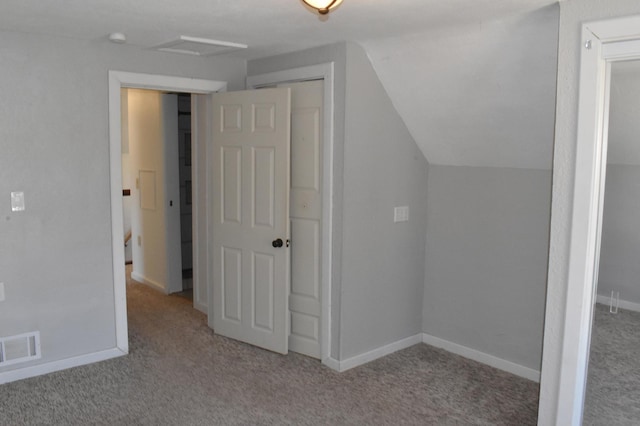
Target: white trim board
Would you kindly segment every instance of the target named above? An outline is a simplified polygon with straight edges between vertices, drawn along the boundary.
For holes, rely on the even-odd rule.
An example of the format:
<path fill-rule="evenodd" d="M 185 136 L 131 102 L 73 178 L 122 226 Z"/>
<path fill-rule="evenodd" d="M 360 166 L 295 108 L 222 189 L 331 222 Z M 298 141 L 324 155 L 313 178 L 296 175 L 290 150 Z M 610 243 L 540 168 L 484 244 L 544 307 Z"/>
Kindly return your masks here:
<path fill-rule="evenodd" d="M 392 343 L 346 359 L 341 361 L 331 358 L 323 359 L 322 363 L 330 368 L 339 372 L 343 372 L 391 354 L 418 344 L 423 343 L 472 360 L 527 379 L 539 383 L 540 379 L 540 371 L 535 370 L 458 344 L 424 333 L 420 333 Z"/>
<path fill-rule="evenodd" d="M 372 350 L 359 355 L 354 356 L 341 361 L 336 360 L 332 358 L 323 359 L 322 363 L 339 372 L 343 372 L 362 365 L 398 351 L 413 346 L 422 342 L 422 334 L 417 334 Z"/>
<path fill-rule="evenodd" d="M 131 278 L 136 281 L 145 285 L 163 294 L 169 294 L 166 288 L 160 283 L 150 279 L 148 279 L 141 275 L 132 271 L 131 274 Z"/>
<path fill-rule="evenodd" d="M 618 308 L 636 312 L 640 312 L 640 304 L 624 300 L 619 300 Z M 596 302 L 603 305 L 610 306 L 611 296 L 597 295 Z"/>
<path fill-rule="evenodd" d="M 2 372 L 0 372 L 0 385 L 3 384 L 51 373 L 58 371 L 102 361 L 126 355 L 127 353 L 116 348 L 107 350 L 65 359 L 32 366 L 24 367 L 19 369 Z"/>
<path fill-rule="evenodd" d="M 431 346 L 443 349 L 447 351 L 455 354 L 490 366 L 507 372 L 539 383 L 540 381 L 540 371 L 535 370 L 494 356 L 474 349 L 451 342 L 425 333 L 422 336 L 422 342 Z"/>
<path fill-rule="evenodd" d="M 331 351 L 331 316 L 332 312 L 331 299 L 333 212 L 333 163 L 334 125 L 333 121 L 334 111 L 334 62 L 329 62 L 321 64 L 256 75 L 247 77 L 246 84 L 248 90 L 270 85 L 296 82 L 314 79 L 323 79 L 324 83 L 323 118 L 324 116 L 323 131 L 324 138 L 323 144 L 322 221 L 322 271 L 321 344 L 321 359 L 324 364 L 335 370 L 342 371 L 333 367 L 341 363 L 330 357 Z"/>

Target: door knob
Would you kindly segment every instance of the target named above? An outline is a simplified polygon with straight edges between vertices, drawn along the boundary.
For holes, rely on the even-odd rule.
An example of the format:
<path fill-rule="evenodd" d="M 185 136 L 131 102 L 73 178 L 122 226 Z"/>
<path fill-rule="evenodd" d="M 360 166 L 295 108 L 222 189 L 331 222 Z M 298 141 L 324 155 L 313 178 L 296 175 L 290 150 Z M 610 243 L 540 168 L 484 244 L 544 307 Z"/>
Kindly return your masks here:
<path fill-rule="evenodd" d="M 283 246 L 283 240 L 279 238 L 273 241 L 272 242 L 272 246 L 275 248 L 279 248 Z"/>

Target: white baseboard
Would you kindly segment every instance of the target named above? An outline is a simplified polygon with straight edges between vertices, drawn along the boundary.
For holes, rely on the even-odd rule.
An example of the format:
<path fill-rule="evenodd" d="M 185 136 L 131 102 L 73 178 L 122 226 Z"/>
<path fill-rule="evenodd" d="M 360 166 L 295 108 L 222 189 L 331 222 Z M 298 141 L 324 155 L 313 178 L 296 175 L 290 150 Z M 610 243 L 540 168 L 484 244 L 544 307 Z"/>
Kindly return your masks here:
<path fill-rule="evenodd" d="M 206 305 L 198 303 L 194 301 L 193 305 L 194 309 L 195 309 L 206 315 L 208 315 L 208 308 Z"/>
<path fill-rule="evenodd" d="M 165 294 L 167 294 L 167 292 L 165 288 L 162 284 L 157 282 L 153 280 L 148 279 L 145 277 L 139 274 L 132 271 L 131 274 L 131 278 L 136 281 L 140 283 L 144 284 L 152 288 Z"/>
<path fill-rule="evenodd" d="M 475 350 L 431 335 L 424 333 L 422 339 L 423 343 L 433 346 L 464 357 L 516 375 L 540 383 L 540 371 L 535 370 L 491 355 L 486 353 Z"/>
<path fill-rule="evenodd" d="M 324 358 L 321 362 L 332 370 L 340 372 L 340 361 L 330 357 Z"/>
<path fill-rule="evenodd" d="M 33 366 L 25 367 L 19 369 L 2 372 L 0 372 L 0 385 L 11 382 L 38 376 L 75 367 L 89 364 L 125 355 L 127 353 L 117 348 L 107 350 L 93 353 Z"/>
<path fill-rule="evenodd" d="M 636 312 L 640 312 L 640 304 L 623 300 L 619 300 L 618 308 L 624 309 Z M 596 301 L 601 304 L 609 306 L 610 305 L 611 297 L 601 295 L 597 295 Z"/>
<path fill-rule="evenodd" d="M 330 358 L 321 361 L 330 368 L 339 372 L 343 372 L 355 367 L 365 364 L 374 360 L 422 342 L 422 338 L 421 334 L 417 334 L 367 352 L 341 361 Z"/>

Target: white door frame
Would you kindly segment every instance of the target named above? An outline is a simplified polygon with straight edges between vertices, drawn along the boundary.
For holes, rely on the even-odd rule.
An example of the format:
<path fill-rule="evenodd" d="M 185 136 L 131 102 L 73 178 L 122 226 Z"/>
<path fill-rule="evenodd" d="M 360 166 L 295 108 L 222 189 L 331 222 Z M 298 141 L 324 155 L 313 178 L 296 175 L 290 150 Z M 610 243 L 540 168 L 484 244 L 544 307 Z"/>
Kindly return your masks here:
<path fill-rule="evenodd" d="M 559 386 L 557 390 L 548 388 L 554 384 L 551 370 L 542 368 L 541 395 L 557 395 L 556 425 L 580 425 L 582 420 L 595 292 L 599 251 L 602 198 L 606 165 L 606 157 L 608 122 L 608 99 L 611 62 L 640 59 L 640 15 L 631 17 L 587 23 L 582 26 L 578 120 L 576 161 L 570 239 L 565 316 L 559 371 Z M 554 333 L 553 324 L 546 324 L 545 333 Z"/>
<path fill-rule="evenodd" d="M 334 92 L 334 62 L 291 69 L 247 77 L 246 89 L 254 89 L 275 84 L 296 82 L 314 79 L 324 79 L 324 86 L 323 113 L 324 117 L 323 128 L 323 161 L 322 216 L 322 278 L 321 287 L 322 291 L 321 330 L 321 362 L 331 368 L 336 369 L 336 363 L 330 358 L 331 350 L 331 288 L 332 266 L 332 228 L 333 196 L 333 128 Z"/>
<path fill-rule="evenodd" d="M 125 261 L 124 254 L 122 190 L 121 105 L 121 88 L 134 88 L 167 91 L 176 91 L 201 94 L 209 94 L 220 91 L 225 91 L 227 87 L 227 82 L 170 76 L 127 72 L 109 70 L 109 135 L 111 214 L 113 264 L 113 275 L 116 333 L 116 347 L 123 353 L 128 353 L 128 340 L 126 294 Z M 201 277 L 198 270 L 194 270 L 194 285 L 207 277 Z M 193 239 L 194 250 L 198 249 L 198 234 L 194 232 Z M 193 200 L 193 208 L 197 209 L 198 200 L 196 196 Z M 199 172 L 194 169 L 193 174 L 197 177 Z"/>

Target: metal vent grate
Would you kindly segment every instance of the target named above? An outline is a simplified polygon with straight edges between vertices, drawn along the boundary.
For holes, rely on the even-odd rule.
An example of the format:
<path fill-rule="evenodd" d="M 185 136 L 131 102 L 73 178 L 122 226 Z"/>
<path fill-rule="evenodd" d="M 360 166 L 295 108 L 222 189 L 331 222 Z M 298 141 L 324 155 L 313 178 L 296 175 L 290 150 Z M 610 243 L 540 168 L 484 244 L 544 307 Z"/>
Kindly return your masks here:
<path fill-rule="evenodd" d="M 0 338 L 0 367 L 29 361 L 41 358 L 40 342 L 40 333 L 36 331 L 13 336 L 5 337 Z"/>

